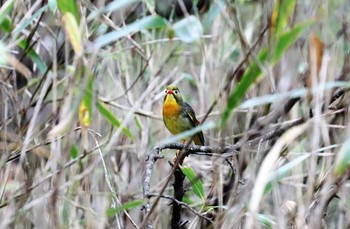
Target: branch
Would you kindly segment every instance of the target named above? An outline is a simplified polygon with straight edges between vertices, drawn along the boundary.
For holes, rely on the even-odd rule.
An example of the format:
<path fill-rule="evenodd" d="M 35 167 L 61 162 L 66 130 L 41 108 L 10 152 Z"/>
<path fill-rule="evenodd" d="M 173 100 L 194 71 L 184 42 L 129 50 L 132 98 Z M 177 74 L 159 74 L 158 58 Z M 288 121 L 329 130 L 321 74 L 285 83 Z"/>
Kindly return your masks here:
<path fill-rule="evenodd" d="M 143 181 L 143 194 L 144 198 L 148 198 L 148 200 L 143 209 L 144 209 L 146 214 L 150 214 L 151 210 L 149 200 L 151 196 L 150 187 L 151 178 L 153 167 L 156 161 L 159 159 L 163 158 L 163 157 L 159 155 L 159 154 L 161 150 L 160 148 L 154 148 L 150 153 L 147 158 L 146 160 L 147 164 L 146 165 L 146 169 Z M 148 221 L 147 224 L 147 228 L 153 228 L 151 221 Z"/>
<path fill-rule="evenodd" d="M 191 154 L 204 154 L 208 156 L 220 155 L 225 158 L 231 157 L 237 153 L 236 151 L 245 144 L 251 145 L 252 146 L 256 144 L 264 142 L 280 136 L 286 131 L 291 128 L 298 125 L 302 124 L 305 120 L 303 119 L 299 119 L 295 121 L 280 127 L 264 135 L 256 137 L 251 140 L 247 141 L 240 141 L 235 144 L 222 147 L 201 146 L 195 145 L 191 145 L 179 143 L 175 143 L 165 144 L 157 147 L 152 150 L 149 154 L 146 160 L 146 169 L 144 177 L 143 188 L 143 192 L 144 198 L 148 199 L 147 203 L 144 206 L 144 208 L 146 215 L 142 223 L 141 224 L 140 228 L 153 228 L 152 223 L 149 218 L 155 207 L 158 203 L 161 196 L 164 192 L 172 176 L 175 172 L 176 168 L 183 159 Z M 155 163 L 157 159 L 162 158 L 159 154 L 163 149 L 171 149 L 182 150 L 181 153 L 177 159 L 172 171 L 168 176 L 167 179 L 158 196 L 155 200 L 152 207 L 150 205 L 149 200 L 151 196 L 150 187 L 151 177 L 153 168 Z M 184 150 L 186 152 L 182 152 Z"/>
<path fill-rule="evenodd" d="M 193 208 L 186 203 L 178 200 L 171 196 L 166 195 L 162 195 L 159 197 L 166 199 L 168 199 L 174 201 L 178 204 L 181 205 L 199 217 L 204 219 L 212 223 L 215 223 L 210 218 L 198 212 Z M 159 195 L 154 194 L 150 194 L 149 197 L 156 197 Z"/>
<path fill-rule="evenodd" d="M 185 193 L 183 182 L 185 178 L 185 176 L 182 172 L 180 167 L 179 165 L 175 167 L 174 177 L 174 181 L 173 185 L 174 189 L 174 199 L 172 202 L 173 212 L 172 210 L 171 228 L 174 229 L 179 229 L 183 227 L 180 225 L 184 225 L 181 221 L 181 211 L 182 205 L 177 202 L 178 201 L 182 201 L 182 199 Z M 182 164 L 182 163 L 183 162 L 179 163 Z"/>
<path fill-rule="evenodd" d="M 89 151 L 84 153 L 68 162 L 62 167 L 58 169 L 52 173 L 43 178 L 39 181 L 32 185 L 23 192 L 23 191 L 19 194 L 9 199 L 12 199 L 7 201 L 6 201 L 0 204 L 0 209 L 6 206 L 10 203 L 11 200 L 15 200 L 27 194 L 27 192 L 31 191 L 47 181 L 65 169 L 68 168 L 73 165 L 80 161 L 93 152 L 98 149 L 102 146 L 106 144 L 107 143 L 103 143 L 94 147 Z M 18 192 L 21 190 L 23 190 L 23 186 L 16 191 Z"/>
<path fill-rule="evenodd" d="M 317 228 L 322 228 L 322 220 L 324 217 L 324 213 L 325 213 L 330 202 L 336 195 L 339 190 L 350 177 L 350 168 L 342 176 L 336 177 L 331 173 L 330 173 L 325 182 L 321 181 L 319 188 L 316 192 L 315 197 L 309 207 L 308 211 L 306 215 L 305 220 L 308 225 L 312 225 L 312 227 Z"/>

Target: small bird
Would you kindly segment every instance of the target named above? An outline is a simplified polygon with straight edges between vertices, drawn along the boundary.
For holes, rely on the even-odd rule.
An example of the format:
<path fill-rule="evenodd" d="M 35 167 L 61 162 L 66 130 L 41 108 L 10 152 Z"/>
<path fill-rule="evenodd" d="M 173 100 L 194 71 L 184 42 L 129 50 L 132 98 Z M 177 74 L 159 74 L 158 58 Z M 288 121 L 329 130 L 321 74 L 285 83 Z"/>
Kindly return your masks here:
<path fill-rule="evenodd" d="M 185 131 L 189 130 L 199 125 L 201 123 L 195 118 L 195 113 L 193 109 L 190 105 L 183 101 L 182 97 L 178 88 L 178 87 L 172 85 L 168 85 L 165 91 L 165 95 L 163 105 L 163 120 L 168 130 L 174 135 L 178 134 Z M 196 145 L 204 145 L 204 140 L 203 133 L 200 131 L 193 136 L 193 140 Z"/>

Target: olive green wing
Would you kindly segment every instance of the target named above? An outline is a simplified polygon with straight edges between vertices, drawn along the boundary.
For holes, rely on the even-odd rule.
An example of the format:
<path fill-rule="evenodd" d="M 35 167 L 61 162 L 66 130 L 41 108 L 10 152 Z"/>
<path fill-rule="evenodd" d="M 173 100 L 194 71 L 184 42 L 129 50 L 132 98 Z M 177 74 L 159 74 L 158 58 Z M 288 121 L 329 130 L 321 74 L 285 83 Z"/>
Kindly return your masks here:
<path fill-rule="evenodd" d="M 198 126 L 200 123 L 196 118 L 195 113 L 192 107 L 188 104 L 184 102 L 182 107 L 184 110 L 188 119 L 190 120 L 194 127 Z M 204 137 L 202 131 L 200 131 L 195 135 L 194 140 L 197 145 L 200 143 L 200 145 L 204 145 Z M 196 142 L 196 138 L 197 136 L 198 140 Z"/>

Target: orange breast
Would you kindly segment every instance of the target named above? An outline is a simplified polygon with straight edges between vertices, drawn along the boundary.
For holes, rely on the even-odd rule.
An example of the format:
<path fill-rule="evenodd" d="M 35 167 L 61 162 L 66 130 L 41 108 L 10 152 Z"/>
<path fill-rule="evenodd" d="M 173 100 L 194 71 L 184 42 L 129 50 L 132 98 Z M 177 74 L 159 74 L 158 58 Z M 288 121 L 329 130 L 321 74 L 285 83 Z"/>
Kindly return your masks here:
<path fill-rule="evenodd" d="M 163 109 L 163 114 L 165 117 L 178 116 L 180 108 L 177 104 L 164 104 Z"/>
<path fill-rule="evenodd" d="M 164 102 L 163 107 L 163 116 L 167 118 L 170 118 L 172 116 L 178 116 L 180 110 L 180 106 L 179 105 L 175 99 L 173 95 L 167 95 Z"/>
<path fill-rule="evenodd" d="M 180 127 L 179 129 L 179 121 L 182 122 L 178 119 L 180 112 L 180 107 L 173 96 L 174 95 L 168 95 L 165 100 L 163 106 L 163 119 L 166 126 L 169 131 L 173 134 L 177 134 L 181 132 L 182 131 Z"/>

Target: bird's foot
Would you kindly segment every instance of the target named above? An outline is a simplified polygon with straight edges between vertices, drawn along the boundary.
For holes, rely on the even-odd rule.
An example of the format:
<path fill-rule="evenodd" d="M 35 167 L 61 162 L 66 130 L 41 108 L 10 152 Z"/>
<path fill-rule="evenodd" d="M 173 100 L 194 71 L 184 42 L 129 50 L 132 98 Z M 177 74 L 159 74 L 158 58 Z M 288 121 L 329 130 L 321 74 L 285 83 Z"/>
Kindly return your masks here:
<path fill-rule="evenodd" d="M 180 155 L 181 150 L 176 150 L 176 153 L 173 159 L 173 163 L 176 164 L 176 162 L 178 159 Z"/>

